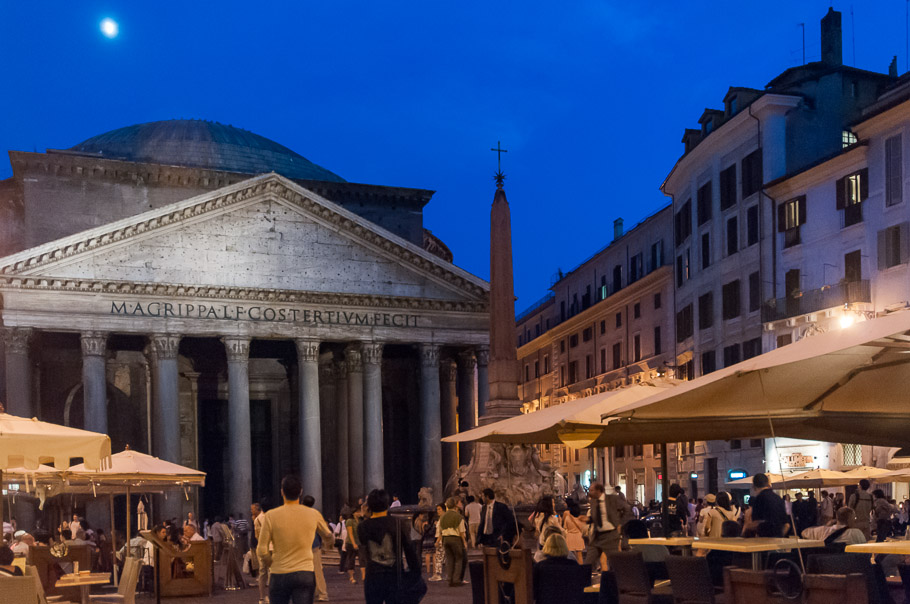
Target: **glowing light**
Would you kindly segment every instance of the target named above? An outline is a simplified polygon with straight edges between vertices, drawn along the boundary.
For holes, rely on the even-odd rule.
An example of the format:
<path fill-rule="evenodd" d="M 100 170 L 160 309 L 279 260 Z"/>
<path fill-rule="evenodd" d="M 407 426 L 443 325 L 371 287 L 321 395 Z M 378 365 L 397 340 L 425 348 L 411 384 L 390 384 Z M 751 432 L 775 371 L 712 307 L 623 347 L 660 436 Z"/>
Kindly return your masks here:
<path fill-rule="evenodd" d="M 840 319 L 839 324 L 842 329 L 850 327 L 855 321 L 855 315 L 852 313 L 845 313 Z"/>
<path fill-rule="evenodd" d="M 117 36 L 119 32 L 119 26 L 117 22 L 110 18 L 106 18 L 101 21 L 100 26 L 101 31 L 105 36 L 109 38 L 113 38 Z"/>

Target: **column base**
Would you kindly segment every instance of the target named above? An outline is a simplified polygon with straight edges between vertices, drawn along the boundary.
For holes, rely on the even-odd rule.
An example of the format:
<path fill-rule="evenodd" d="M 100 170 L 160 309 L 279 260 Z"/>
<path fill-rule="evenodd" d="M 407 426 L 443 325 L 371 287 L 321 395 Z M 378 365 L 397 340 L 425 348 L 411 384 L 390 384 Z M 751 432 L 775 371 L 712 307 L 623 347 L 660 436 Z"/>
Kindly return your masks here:
<path fill-rule="evenodd" d="M 493 400 L 487 401 L 484 415 L 478 418 L 478 425 L 484 426 L 495 422 L 517 416 L 521 414 L 522 401 L 515 399 L 511 400 Z"/>

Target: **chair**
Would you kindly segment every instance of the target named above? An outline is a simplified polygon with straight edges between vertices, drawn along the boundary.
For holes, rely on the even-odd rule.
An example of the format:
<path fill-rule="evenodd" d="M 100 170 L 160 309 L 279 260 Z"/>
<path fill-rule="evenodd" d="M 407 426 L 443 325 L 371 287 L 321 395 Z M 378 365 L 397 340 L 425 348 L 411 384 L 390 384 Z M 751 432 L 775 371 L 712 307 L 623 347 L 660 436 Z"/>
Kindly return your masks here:
<path fill-rule="evenodd" d="M 576 565 L 540 566 L 535 567 L 536 582 L 535 599 L 539 604 L 559 603 L 564 604 L 583 604 L 584 594 L 584 589 L 590 584 L 591 570 L 590 566 Z"/>
<path fill-rule="evenodd" d="M 601 576 L 597 604 L 619 604 L 619 594 L 614 571 L 602 571 Z"/>
<path fill-rule="evenodd" d="M 669 590 L 658 588 L 652 590 L 650 579 L 641 552 L 629 551 L 631 552 L 614 552 L 606 554 L 609 568 L 614 574 L 619 594 L 619 604 L 671 604 L 672 600 Z"/>
<path fill-rule="evenodd" d="M 473 604 L 485 604 L 485 591 L 483 561 L 475 561 L 468 562 L 469 577 L 471 586 Z"/>
<path fill-rule="evenodd" d="M 868 600 L 870 604 L 893 604 L 885 578 L 880 566 L 871 564 L 870 556 L 864 554 L 838 554 L 834 555 L 818 555 L 810 556 L 807 563 L 807 572 L 811 574 L 845 575 L 858 573 L 864 575 L 866 582 Z"/>
<path fill-rule="evenodd" d="M 724 571 L 726 604 L 792 604 L 792 600 L 787 600 L 783 596 L 771 593 L 767 571 L 755 571 L 732 567 L 726 567 Z"/>
<path fill-rule="evenodd" d="M 704 557 L 682 556 L 669 556 L 665 562 L 671 583 L 672 594 L 676 604 L 716 604 L 717 600 L 708 561 Z"/>
<path fill-rule="evenodd" d="M 90 595 L 90 602 L 110 603 L 135 604 L 135 597 L 139 574 L 142 564 L 141 560 L 134 558 L 128 558 L 124 561 L 124 565 L 117 592 L 112 594 L 108 594 Z"/>
<path fill-rule="evenodd" d="M 38 593 L 34 578 L 29 576 L 15 577 L 5 577 L 0 577 L 0 602 L 8 603 L 38 603 Z"/>
<path fill-rule="evenodd" d="M 904 600 L 906 603 L 910 603 L 910 565 L 898 565 L 898 569 L 901 580 L 902 587 L 904 592 Z"/>
<path fill-rule="evenodd" d="M 804 575 L 803 581 L 805 598 L 803 604 L 829 604 L 833 602 L 848 602 L 852 604 L 869 604 L 865 577 L 859 573 L 843 575 L 811 574 Z"/>
<path fill-rule="evenodd" d="M 33 578 L 36 586 L 39 604 L 72 604 L 69 602 L 61 600 L 59 596 L 53 596 L 49 599 L 46 595 L 37 567 L 31 565 L 27 565 L 25 571 L 25 576 Z"/>

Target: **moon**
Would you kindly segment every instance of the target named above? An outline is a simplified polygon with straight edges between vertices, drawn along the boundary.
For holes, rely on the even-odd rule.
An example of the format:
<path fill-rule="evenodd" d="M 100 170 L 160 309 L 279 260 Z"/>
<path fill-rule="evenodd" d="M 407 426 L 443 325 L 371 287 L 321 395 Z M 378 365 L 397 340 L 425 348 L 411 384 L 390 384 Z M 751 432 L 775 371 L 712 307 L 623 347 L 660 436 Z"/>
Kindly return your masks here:
<path fill-rule="evenodd" d="M 119 26 L 117 22 L 110 18 L 105 18 L 101 21 L 100 25 L 101 33 L 108 38 L 114 38 L 118 35 L 119 31 Z"/>

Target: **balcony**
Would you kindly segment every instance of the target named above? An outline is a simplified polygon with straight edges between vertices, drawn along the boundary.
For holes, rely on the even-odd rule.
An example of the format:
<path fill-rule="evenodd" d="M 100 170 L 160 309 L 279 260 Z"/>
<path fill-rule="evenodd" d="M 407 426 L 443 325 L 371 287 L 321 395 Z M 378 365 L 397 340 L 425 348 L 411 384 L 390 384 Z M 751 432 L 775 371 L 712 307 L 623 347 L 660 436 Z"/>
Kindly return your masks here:
<path fill-rule="evenodd" d="M 824 286 L 818 289 L 802 291 L 790 296 L 768 300 L 762 305 L 762 321 L 766 323 L 785 319 L 851 303 L 871 303 L 870 280 L 860 280 Z"/>

